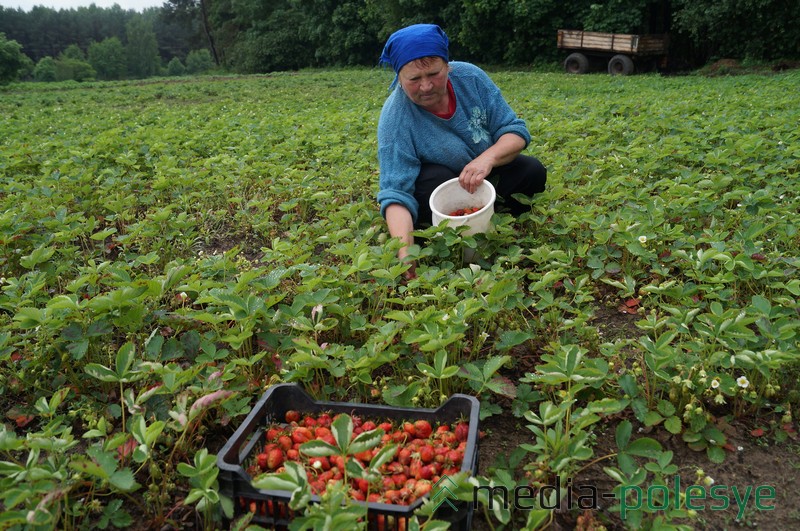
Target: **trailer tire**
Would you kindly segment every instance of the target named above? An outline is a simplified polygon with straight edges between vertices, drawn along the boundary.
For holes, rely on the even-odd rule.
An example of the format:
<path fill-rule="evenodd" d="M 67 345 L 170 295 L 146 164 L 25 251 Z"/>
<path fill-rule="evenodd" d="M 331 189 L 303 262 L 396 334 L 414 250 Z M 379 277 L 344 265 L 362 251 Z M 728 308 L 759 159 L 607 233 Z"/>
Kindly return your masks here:
<path fill-rule="evenodd" d="M 589 68 L 589 60 L 584 54 L 575 52 L 569 55 L 564 62 L 565 72 L 573 74 L 583 74 L 588 72 Z"/>
<path fill-rule="evenodd" d="M 632 59 L 625 55 L 619 54 L 614 56 L 609 60 L 608 67 L 608 73 L 612 75 L 628 75 L 633 74 L 635 67 Z"/>

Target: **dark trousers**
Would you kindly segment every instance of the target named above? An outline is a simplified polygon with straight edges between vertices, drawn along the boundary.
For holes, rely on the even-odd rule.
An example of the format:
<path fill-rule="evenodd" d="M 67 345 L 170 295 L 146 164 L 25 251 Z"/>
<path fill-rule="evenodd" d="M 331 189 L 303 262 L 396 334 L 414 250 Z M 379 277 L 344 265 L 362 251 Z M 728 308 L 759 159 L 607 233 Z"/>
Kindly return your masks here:
<path fill-rule="evenodd" d="M 499 212 L 506 211 L 517 217 L 531 208 L 523 204 L 511 197 L 514 193 L 529 196 L 545 191 L 547 175 L 547 170 L 539 160 L 533 157 L 519 154 L 512 162 L 506 165 L 494 168 L 488 180 L 494 185 L 498 198 L 495 208 Z M 415 228 L 420 228 L 431 224 L 432 215 L 429 204 L 430 196 L 439 185 L 458 176 L 460 172 L 455 172 L 444 166 L 436 164 L 423 164 L 416 180 L 414 196 L 419 204 L 419 212 Z"/>

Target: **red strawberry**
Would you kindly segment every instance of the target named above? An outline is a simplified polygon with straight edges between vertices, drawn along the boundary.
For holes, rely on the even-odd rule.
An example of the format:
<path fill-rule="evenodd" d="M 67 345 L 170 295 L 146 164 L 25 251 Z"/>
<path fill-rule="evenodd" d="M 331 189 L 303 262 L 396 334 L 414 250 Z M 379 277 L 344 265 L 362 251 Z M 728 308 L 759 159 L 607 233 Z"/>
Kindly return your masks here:
<path fill-rule="evenodd" d="M 386 470 L 391 474 L 401 474 L 405 472 L 405 466 L 400 463 L 396 461 L 386 464 Z"/>
<path fill-rule="evenodd" d="M 427 445 L 421 447 L 419 451 L 419 455 L 420 459 L 423 463 L 429 463 L 434 460 L 434 451 L 433 446 Z"/>
<path fill-rule="evenodd" d="M 267 444 L 266 444 L 263 449 L 263 453 L 267 453 L 274 448 L 277 448 L 278 446 L 276 442 L 271 442 Z"/>
<path fill-rule="evenodd" d="M 421 475 L 421 470 L 423 466 L 419 459 L 414 459 L 409 466 L 409 473 L 412 477 L 420 479 Z"/>
<path fill-rule="evenodd" d="M 299 412 L 294 410 L 290 410 L 285 413 L 285 419 L 286 423 L 299 422 L 301 417 Z"/>
<path fill-rule="evenodd" d="M 329 460 L 332 466 L 336 467 L 340 470 L 344 470 L 346 462 L 344 456 L 340 455 L 330 456 Z"/>
<path fill-rule="evenodd" d="M 418 478 L 421 480 L 430 480 L 434 475 L 434 468 L 430 465 L 425 465 L 420 468 Z"/>
<path fill-rule="evenodd" d="M 355 454 L 354 457 L 360 461 L 365 464 L 368 464 L 371 460 L 373 456 L 373 455 L 372 451 L 368 450 L 366 450 L 366 451 Z"/>
<path fill-rule="evenodd" d="M 409 465 L 411 461 L 411 457 L 412 455 L 411 451 L 407 448 L 401 448 L 397 454 L 397 461 L 403 465 Z"/>
<path fill-rule="evenodd" d="M 298 427 L 293 430 L 291 437 L 293 441 L 301 444 L 309 441 L 314 438 L 312 433 L 310 429 L 306 427 Z"/>
<path fill-rule="evenodd" d="M 413 491 L 415 497 L 419 498 L 424 496 L 431 492 L 432 486 L 429 480 L 421 480 L 417 481 Z"/>
<path fill-rule="evenodd" d="M 278 448 L 274 448 L 268 452 L 266 464 L 268 469 L 272 470 L 276 469 L 282 465 L 284 461 L 284 454 L 282 450 Z"/>
<path fill-rule="evenodd" d="M 462 422 L 456 425 L 455 434 L 458 441 L 467 441 L 469 433 L 469 424 Z"/>
<path fill-rule="evenodd" d="M 293 442 L 292 438 L 286 435 L 281 435 L 278 439 L 278 446 L 284 451 L 292 450 Z"/>
<path fill-rule="evenodd" d="M 454 446 L 458 441 L 457 435 L 454 432 L 450 431 L 449 432 L 441 433 L 438 437 L 442 444 L 446 446 Z"/>
<path fill-rule="evenodd" d="M 433 431 L 431 426 L 429 422 L 424 420 L 416 420 L 414 424 L 416 435 L 419 438 L 425 439 L 429 437 Z"/>
<path fill-rule="evenodd" d="M 332 434 L 331 430 L 327 427 L 325 427 L 317 425 L 317 427 L 313 430 L 314 432 L 315 437 L 319 439 L 323 439 Z"/>
<path fill-rule="evenodd" d="M 446 456 L 450 449 L 446 446 L 436 446 L 434 449 L 434 461 L 438 463 L 444 463 L 446 460 Z"/>
<path fill-rule="evenodd" d="M 447 453 L 446 460 L 454 465 L 460 465 L 463 460 L 463 452 L 456 450 L 452 450 Z"/>

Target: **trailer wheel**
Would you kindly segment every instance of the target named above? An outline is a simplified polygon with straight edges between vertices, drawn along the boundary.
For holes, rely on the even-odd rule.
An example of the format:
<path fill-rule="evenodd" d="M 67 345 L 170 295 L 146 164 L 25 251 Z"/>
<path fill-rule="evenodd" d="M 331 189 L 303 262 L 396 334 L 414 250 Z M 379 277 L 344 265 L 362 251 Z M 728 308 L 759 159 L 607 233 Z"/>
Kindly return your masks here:
<path fill-rule="evenodd" d="M 589 71 L 589 60 L 584 54 L 575 52 L 569 55 L 564 62 L 565 72 L 573 74 L 583 74 Z"/>
<path fill-rule="evenodd" d="M 608 73 L 612 75 L 629 75 L 633 73 L 635 68 L 632 59 L 626 55 L 618 54 L 611 58 L 608 64 Z"/>

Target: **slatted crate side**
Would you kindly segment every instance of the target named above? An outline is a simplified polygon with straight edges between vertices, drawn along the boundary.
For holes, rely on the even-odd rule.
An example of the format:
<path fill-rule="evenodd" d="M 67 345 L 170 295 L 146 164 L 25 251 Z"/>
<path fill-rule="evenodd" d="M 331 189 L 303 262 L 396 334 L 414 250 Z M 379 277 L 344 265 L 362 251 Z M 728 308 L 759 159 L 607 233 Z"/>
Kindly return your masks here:
<path fill-rule="evenodd" d="M 477 475 L 479 458 L 479 402 L 473 397 L 456 393 L 436 409 L 405 408 L 380 405 L 321 401 L 315 400 L 296 384 L 277 384 L 266 391 L 216 457 L 219 471 L 220 492 L 235 500 L 235 518 L 249 511 L 254 514 L 253 522 L 284 530 L 294 517 L 288 506 L 291 493 L 284 491 L 273 491 L 254 488 L 246 467 L 263 443 L 264 431 L 268 424 L 282 421 L 289 409 L 312 414 L 326 411 L 360 416 L 373 419 L 391 419 L 397 421 L 413 419 L 428 420 L 431 424 L 452 423 L 468 418 L 469 432 L 461 470 Z M 423 500 L 417 500 L 414 504 L 407 506 L 382 503 L 369 503 L 369 529 L 387 531 L 404 528 Z M 451 513 L 440 507 L 436 517 L 452 522 L 451 528 L 461 531 L 470 531 L 473 509 L 471 503 L 456 501 L 457 510 Z M 319 503 L 319 496 L 313 495 L 312 502 Z"/>

